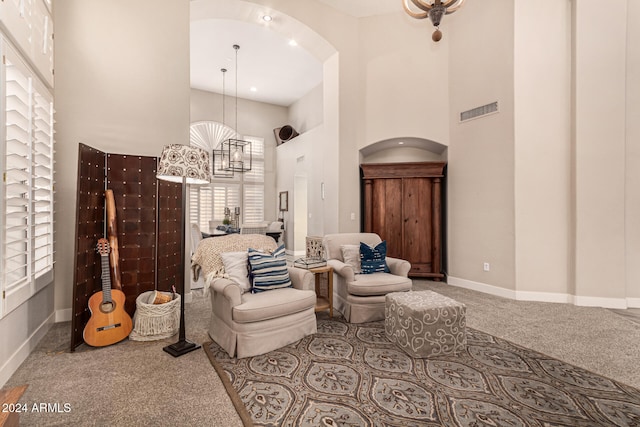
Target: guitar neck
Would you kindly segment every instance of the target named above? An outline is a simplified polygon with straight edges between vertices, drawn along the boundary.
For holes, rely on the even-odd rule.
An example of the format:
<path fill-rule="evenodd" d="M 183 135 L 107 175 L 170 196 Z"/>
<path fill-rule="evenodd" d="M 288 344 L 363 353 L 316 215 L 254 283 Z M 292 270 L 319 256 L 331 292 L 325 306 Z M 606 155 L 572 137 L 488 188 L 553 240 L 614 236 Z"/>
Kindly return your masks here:
<path fill-rule="evenodd" d="M 106 255 L 101 255 L 101 262 L 102 272 L 101 277 L 102 281 L 103 303 L 112 302 L 111 289 L 111 284 L 109 264 L 109 258 L 108 254 Z"/>

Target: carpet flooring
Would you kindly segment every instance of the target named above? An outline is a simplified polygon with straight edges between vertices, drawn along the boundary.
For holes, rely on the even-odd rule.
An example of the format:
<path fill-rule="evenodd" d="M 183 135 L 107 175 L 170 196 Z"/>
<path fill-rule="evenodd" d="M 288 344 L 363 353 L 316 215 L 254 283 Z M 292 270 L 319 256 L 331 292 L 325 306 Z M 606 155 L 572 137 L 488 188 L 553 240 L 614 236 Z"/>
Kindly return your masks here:
<path fill-rule="evenodd" d="M 86 426 L 203 425 L 227 427 L 241 427 L 243 423 L 219 376 L 214 370 L 204 350 L 198 350 L 176 359 L 162 351 L 163 347 L 176 341 L 176 337 L 152 342 L 136 342 L 128 340 L 103 348 L 92 348 L 82 345 L 74 352 L 69 352 L 71 329 L 70 322 L 55 323 L 3 387 L 30 385 L 19 402 L 29 405 L 47 403 L 71 404 L 70 412 L 29 412 L 21 414 L 20 421 L 23 426 Z M 467 307 L 467 326 L 517 344 L 633 387 L 640 389 L 640 309 L 614 310 L 591 307 L 579 307 L 567 304 L 515 301 L 450 285 L 422 280 L 414 280 L 414 290 L 428 289 L 465 303 Z M 200 344 L 210 340 L 207 333 L 211 310 L 209 299 L 195 291 L 193 301 L 186 304 L 187 339 Z"/>
<path fill-rule="evenodd" d="M 467 349 L 459 354 L 419 359 L 410 357 L 387 339 L 382 321 L 362 324 L 349 324 L 342 319 L 319 314 L 317 334 L 306 337 L 298 342 L 263 355 L 241 359 L 230 358 L 216 343 L 204 343 L 205 350 L 216 370 L 221 375 L 240 414 L 257 426 L 523 426 L 529 427 L 556 426 L 592 427 L 597 426 L 640 426 L 640 391 L 636 389 L 480 331 L 467 328 Z"/>

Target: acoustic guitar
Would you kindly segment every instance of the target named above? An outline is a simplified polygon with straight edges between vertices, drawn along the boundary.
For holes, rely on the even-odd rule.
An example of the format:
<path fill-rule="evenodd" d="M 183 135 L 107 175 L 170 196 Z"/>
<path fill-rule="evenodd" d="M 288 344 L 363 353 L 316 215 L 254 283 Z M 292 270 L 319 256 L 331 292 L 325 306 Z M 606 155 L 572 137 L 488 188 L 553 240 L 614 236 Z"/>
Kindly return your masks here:
<path fill-rule="evenodd" d="M 121 290 L 111 289 L 109 262 L 110 247 L 107 239 L 102 238 L 98 240 L 97 249 L 101 256 L 102 274 L 102 290 L 93 294 L 90 298 L 88 304 L 91 313 L 91 317 L 85 327 L 83 333 L 84 340 L 88 345 L 96 347 L 107 346 L 121 341 L 128 337 L 132 329 L 132 319 L 125 310 L 125 295 Z"/>

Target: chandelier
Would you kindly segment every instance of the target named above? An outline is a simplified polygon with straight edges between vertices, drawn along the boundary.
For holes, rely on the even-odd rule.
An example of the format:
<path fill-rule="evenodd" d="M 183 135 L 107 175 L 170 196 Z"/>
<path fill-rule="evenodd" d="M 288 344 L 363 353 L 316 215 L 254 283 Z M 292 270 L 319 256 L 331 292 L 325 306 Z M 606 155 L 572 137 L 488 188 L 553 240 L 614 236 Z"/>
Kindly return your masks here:
<path fill-rule="evenodd" d="M 436 29 L 432 35 L 432 40 L 435 42 L 441 41 L 442 35 L 439 26 L 443 15 L 448 15 L 458 10 L 464 4 L 465 0 L 411 0 L 411 2 L 421 11 L 415 12 L 409 8 L 408 0 L 402 0 L 404 11 L 412 17 L 418 19 L 424 19 L 428 16 Z"/>
<path fill-rule="evenodd" d="M 223 147 L 224 138 L 212 151 L 212 162 L 213 164 L 212 171 L 214 178 L 233 178 L 234 176 L 233 170 L 229 170 L 229 153 L 226 153 Z M 228 69 L 223 68 L 221 69 L 222 75 L 222 130 L 226 129 L 225 114 L 225 74 Z"/>
<path fill-rule="evenodd" d="M 235 44 L 233 46 L 236 52 L 235 59 L 235 74 L 236 80 L 235 85 L 235 129 L 236 137 L 222 141 L 219 147 L 219 151 L 221 158 L 219 171 L 230 172 L 232 173 L 237 172 L 243 173 L 251 170 L 252 166 L 252 157 L 251 142 L 240 139 L 238 131 L 238 66 L 238 55 L 239 45 Z M 223 77 L 226 70 L 223 69 Z"/>

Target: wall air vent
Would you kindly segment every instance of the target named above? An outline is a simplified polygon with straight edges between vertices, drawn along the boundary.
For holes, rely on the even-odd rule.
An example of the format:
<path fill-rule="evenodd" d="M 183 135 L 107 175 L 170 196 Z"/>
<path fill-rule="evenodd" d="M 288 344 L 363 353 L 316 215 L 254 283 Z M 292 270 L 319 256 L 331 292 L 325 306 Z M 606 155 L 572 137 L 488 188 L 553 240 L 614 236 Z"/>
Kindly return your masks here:
<path fill-rule="evenodd" d="M 460 122 L 464 122 L 470 120 L 490 114 L 497 113 L 498 111 L 498 103 L 496 100 L 495 102 L 471 109 L 460 113 Z"/>

